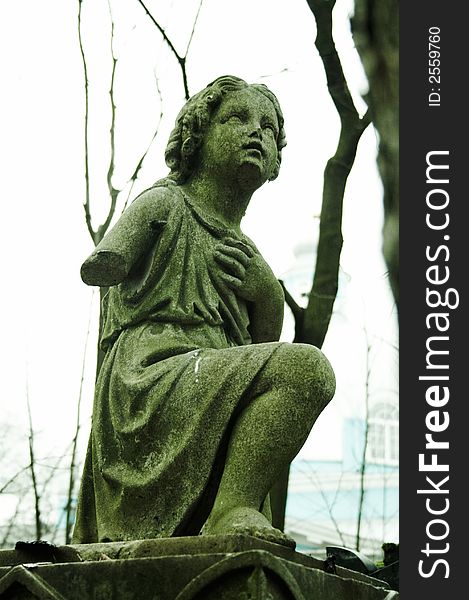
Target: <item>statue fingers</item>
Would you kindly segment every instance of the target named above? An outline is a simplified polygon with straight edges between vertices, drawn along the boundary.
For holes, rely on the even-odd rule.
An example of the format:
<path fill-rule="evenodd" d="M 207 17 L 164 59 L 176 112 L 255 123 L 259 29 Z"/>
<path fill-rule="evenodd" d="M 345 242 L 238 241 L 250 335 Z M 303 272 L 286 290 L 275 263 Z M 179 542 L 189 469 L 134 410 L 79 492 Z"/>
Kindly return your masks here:
<path fill-rule="evenodd" d="M 233 238 L 228 237 L 224 241 L 225 245 L 242 251 L 247 257 L 252 258 L 255 254 L 254 250 L 246 243 L 240 240 Z"/>
<path fill-rule="evenodd" d="M 235 258 L 223 252 L 216 250 L 214 253 L 214 258 L 227 274 L 231 275 L 241 280 L 245 279 L 246 269 L 242 262 Z"/>
<path fill-rule="evenodd" d="M 221 253 L 239 262 L 244 268 L 248 267 L 250 261 L 250 257 L 243 251 L 235 247 L 223 244 L 219 244 L 216 248 L 215 252 Z"/>
<path fill-rule="evenodd" d="M 242 288 L 243 284 L 242 280 L 234 276 L 230 275 L 226 273 L 222 273 L 221 276 L 222 281 L 226 284 L 227 287 L 234 291 L 238 291 Z"/>

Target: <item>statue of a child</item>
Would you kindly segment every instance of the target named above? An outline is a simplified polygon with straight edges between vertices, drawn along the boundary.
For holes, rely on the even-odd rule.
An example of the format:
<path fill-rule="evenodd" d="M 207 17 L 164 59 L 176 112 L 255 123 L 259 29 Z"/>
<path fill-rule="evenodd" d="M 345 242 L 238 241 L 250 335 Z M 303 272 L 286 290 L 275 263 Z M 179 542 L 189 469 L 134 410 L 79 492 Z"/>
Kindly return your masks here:
<path fill-rule="evenodd" d="M 278 175 L 285 139 L 282 113 L 275 95 L 261 84 L 250 85 L 235 77 L 224 75 L 189 100 L 179 114 L 164 156 L 172 172 L 135 200 L 82 266 L 82 278 L 88 285 L 111 286 L 105 302 L 105 320 L 101 340 L 105 355 L 97 383 L 91 436 L 80 494 L 74 541 L 82 543 L 190 535 L 244 532 L 291 546 L 292 541 L 269 523 L 268 493 L 280 473 L 300 450 L 320 412 L 334 395 L 334 372 L 321 352 L 313 346 L 278 342 L 282 324 L 284 299 L 281 286 L 251 240 L 241 232 L 240 222 L 255 190 Z"/>

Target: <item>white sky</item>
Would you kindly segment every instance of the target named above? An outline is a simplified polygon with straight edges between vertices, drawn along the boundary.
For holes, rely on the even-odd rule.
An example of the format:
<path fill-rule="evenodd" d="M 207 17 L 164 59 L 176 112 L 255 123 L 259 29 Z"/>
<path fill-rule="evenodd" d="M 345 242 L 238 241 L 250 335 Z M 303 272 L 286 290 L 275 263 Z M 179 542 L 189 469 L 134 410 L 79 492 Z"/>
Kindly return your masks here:
<path fill-rule="evenodd" d="M 84 223 L 84 171 L 83 167 L 84 83 L 77 33 L 78 0 L 26 0 L 0 3 L 0 44 L 2 93 L 0 99 L 1 172 L 3 196 L 1 246 L 2 267 L 1 314 L 3 318 L 1 353 L 1 418 L 18 431 L 26 431 L 26 370 L 38 445 L 44 456 L 62 452 L 72 439 L 92 290 L 81 282 L 78 268 L 93 248 Z M 286 2 L 279 0 L 204 0 L 187 63 L 190 90 L 193 94 L 222 73 L 266 83 L 277 95 L 283 108 L 288 142 L 279 179 L 258 191 L 246 217 L 243 229 L 252 237 L 279 276 L 294 265 L 293 251 L 298 242 L 316 239 L 323 170 L 337 143 L 338 120 L 327 90 L 321 62 L 314 47 L 315 25 L 305 0 Z M 302 456 L 337 455 L 341 435 L 330 436 L 338 414 L 354 414 L 363 398 L 364 326 L 374 335 L 396 343 L 395 321 L 381 254 L 382 194 L 375 162 L 377 138 L 370 126 L 361 141 L 357 160 L 347 186 L 343 226 L 342 285 L 337 306 L 339 311 L 324 348 L 340 377 L 337 403 L 324 416 Z M 116 52 L 119 58 L 116 83 L 118 110 L 116 187 L 125 181 L 151 138 L 160 108 L 153 77 L 156 70 L 163 98 L 164 116 L 157 141 L 148 156 L 134 192 L 140 191 L 168 172 L 162 156 L 168 135 L 183 101 L 183 89 L 177 63 L 136 0 L 128 0 L 116 9 Z M 91 124 L 92 211 L 99 223 L 107 205 L 105 174 L 108 157 L 109 30 L 107 0 L 83 1 L 84 36 L 91 80 Z M 349 0 L 337 0 L 335 37 L 351 89 L 361 113 L 366 109 L 360 95 L 365 89 L 364 79 L 348 28 Z M 180 52 L 184 52 L 199 0 L 147 2 Z M 81 452 L 86 446 L 92 401 L 96 336 L 96 306 L 95 302 L 85 374 Z M 376 390 L 392 385 L 396 394 L 396 357 L 384 348 L 377 350 Z M 26 460 L 27 440 L 14 451 Z"/>

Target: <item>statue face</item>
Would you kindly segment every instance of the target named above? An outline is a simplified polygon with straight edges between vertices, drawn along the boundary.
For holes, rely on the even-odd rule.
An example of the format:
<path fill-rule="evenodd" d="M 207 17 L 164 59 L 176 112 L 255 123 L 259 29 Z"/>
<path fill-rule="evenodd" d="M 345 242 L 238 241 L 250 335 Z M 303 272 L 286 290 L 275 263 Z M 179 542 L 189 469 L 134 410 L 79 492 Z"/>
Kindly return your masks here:
<path fill-rule="evenodd" d="M 221 176 L 238 184 L 247 189 L 257 189 L 272 176 L 277 160 L 277 141 L 279 126 L 276 111 L 270 100 L 257 90 L 249 87 L 228 93 L 213 116 L 200 151 L 200 167 L 212 172 L 216 177 Z"/>

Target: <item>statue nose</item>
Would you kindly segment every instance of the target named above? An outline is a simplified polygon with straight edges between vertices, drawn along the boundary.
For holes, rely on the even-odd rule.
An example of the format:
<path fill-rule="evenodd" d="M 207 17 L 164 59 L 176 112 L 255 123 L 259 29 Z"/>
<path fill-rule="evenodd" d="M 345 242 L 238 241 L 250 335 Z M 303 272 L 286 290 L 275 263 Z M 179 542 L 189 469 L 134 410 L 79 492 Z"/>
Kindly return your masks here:
<path fill-rule="evenodd" d="M 250 132 L 250 137 L 257 137 L 260 139 L 262 139 L 262 127 L 261 129 L 260 125 L 254 125 L 251 134 Z"/>

